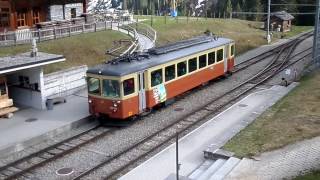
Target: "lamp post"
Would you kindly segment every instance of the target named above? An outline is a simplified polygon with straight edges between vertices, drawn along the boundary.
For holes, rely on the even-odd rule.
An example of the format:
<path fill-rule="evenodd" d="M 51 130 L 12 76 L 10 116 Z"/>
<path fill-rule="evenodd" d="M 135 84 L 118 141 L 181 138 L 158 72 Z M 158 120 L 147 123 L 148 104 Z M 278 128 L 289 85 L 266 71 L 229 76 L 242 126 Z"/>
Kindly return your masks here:
<path fill-rule="evenodd" d="M 270 10 L 271 12 L 270 8 L 271 4 L 271 0 L 268 0 L 268 13 L 267 17 L 268 15 L 267 20 L 267 34 L 266 39 L 267 37 L 267 43 L 269 44 L 271 42 L 270 29 Z"/>
<path fill-rule="evenodd" d="M 316 2 L 316 9 L 315 20 L 314 31 L 313 48 L 313 60 L 315 65 L 317 65 L 319 57 L 319 43 L 318 45 L 319 37 L 319 19 L 320 14 L 319 7 L 320 1 L 318 0 Z"/>

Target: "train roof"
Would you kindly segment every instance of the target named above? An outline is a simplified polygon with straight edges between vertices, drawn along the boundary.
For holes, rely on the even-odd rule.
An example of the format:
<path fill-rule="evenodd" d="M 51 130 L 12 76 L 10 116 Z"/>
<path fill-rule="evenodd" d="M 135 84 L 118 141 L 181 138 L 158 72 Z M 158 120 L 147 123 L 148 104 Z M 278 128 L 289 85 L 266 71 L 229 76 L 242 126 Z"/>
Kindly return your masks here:
<path fill-rule="evenodd" d="M 95 74 L 110 76 L 122 76 L 137 72 L 142 71 L 146 69 L 170 62 L 170 61 L 182 58 L 199 52 L 208 50 L 217 47 L 233 42 L 233 40 L 226 38 L 216 38 L 213 36 L 201 36 L 194 38 L 190 39 L 171 44 L 150 49 L 146 52 L 141 55 L 137 54 L 132 56 L 126 56 L 118 58 L 112 60 L 108 63 L 98 65 L 88 69 L 86 73 Z"/>

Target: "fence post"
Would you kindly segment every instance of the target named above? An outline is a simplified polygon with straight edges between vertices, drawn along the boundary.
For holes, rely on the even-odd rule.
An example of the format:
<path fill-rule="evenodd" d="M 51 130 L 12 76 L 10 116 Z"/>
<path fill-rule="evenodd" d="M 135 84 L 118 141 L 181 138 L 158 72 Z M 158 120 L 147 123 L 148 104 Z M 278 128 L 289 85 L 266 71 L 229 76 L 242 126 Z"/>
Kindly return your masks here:
<path fill-rule="evenodd" d="M 224 12 L 223 18 L 226 19 L 226 13 Z"/>
<path fill-rule="evenodd" d="M 230 19 L 232 19 L 232 12 L 230 12 Z"/>
<path fill-rule="evenodd" d="M 17 35 L 15 30 L 14 32 L 14 44 L 16 47 L 17 43 Z"/>
<path fill-rule="evenodd" d="M 69 25 L 69 37 L 71 37 L 71 25 Z"/>
<path fill-rule="evenodd" d="M 107 21 L 105 21 L 105 30 L 107 30 Z"/>
<path fill-rule="evenodd" d="M 41 29 L 38 29 L 38 41 L 41 42 Z"/>
<path fill-rule="evenodd" d="M 111 31 L 113 28 L 113 20 L 111 18 Z"/>
<path fill-rule="evenodd" d="M 213 17 L 215 20 L 215 12 L 213 12 Z"/>
<path fill-rule="evenodd" d="M 4 41 L 8 40 L 7 39 L 6 35 L 7 37 L 6 33 L 6 29 L 5 29 L 3 34 L 4 36 Z"/>
<path fill-rule="evenodd" d="M 119 25 L 120 27 L 120 22 L 118 20 L 118 30 L 119 32 L 120 28 Z"/>
<path fill-rule="evenodd" d="M 94 32 L 97 32 L 97 23 L 95 21 L 94 26 Z"/>
<path fill-rule="evenodd" d="M 86 32 L 85 31 L 85 24 L 82 24 L 82 33 Z"/>
<path fill-rule="evenodd" d="M 54 39 L 56 39 L 56 29 L 55 25 L 53 29 Z"/>

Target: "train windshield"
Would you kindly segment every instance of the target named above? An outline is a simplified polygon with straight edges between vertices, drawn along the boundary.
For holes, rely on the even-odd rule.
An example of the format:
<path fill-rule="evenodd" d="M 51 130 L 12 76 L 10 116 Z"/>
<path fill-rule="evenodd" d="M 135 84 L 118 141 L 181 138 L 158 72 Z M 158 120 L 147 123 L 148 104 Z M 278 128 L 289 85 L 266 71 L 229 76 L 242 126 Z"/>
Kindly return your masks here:
<path fill-rule="evenodd" d="M 102 94 L 104 97 L 115 98 L 119 98 L 120 96 L 120 86 L 119 81 L 115 80 L 112 80 L 104 79 L 103 82 Z"/>
<path fill-rule="evenodd" d="M 89 94 L 101 95 L 100 94 L 100 80 L 96 78 L 90 77 L 88 77 L 87 80 L 88 90 Z"/>

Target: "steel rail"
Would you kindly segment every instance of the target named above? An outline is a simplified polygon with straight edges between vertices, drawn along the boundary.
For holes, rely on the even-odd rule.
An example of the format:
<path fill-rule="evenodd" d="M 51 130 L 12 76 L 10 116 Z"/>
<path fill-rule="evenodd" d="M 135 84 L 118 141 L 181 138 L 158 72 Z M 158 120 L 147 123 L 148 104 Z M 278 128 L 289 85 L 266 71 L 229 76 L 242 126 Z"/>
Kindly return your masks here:
<path fill-rule="evenodd" d="M 112 133 L 114 129 L 103 129 L 103 132 L 99 132 L 95 135 L 91 137 L 84 137 L 87 135 L 92 132 L 97 131 L 101 126 L 98 125 L 74 136 L 66 139 L 62 141 L 45 148 L 37 152 L 31 154 L 25 157 L 10 163 L 0 168 L 0 173 L 4 175 L 6 180 L 16 179 L 16 178 L 20 177 L 29 172 L 49 162 L 51 162 L 72 152 L 77 149 L 82 147 L 105 136 L 110 133 Z M 24 169 L 20 169 L 17 167 L 18 165 L 28 161 L 29 160 L 33 159 L 34 158 L 39 158 L 43 160 L 41 161 L 33 164 Z M 75 141 L 76 140 L 80 140 L 80 143 L 75 144 L 71 142 Z M 40 155 L 44 155 L 47 154 L 51 155 L 51 157 L 44 157 Z M 12 168 L 19 170 L 16 172 L 14 172 L 9 169 Z M 8 175 L 4 173 L 2 173 L 6 171 L 13 172 Z M 53 150 L 58 150 L 61 152 L 56 153 L 52 153 Z M 60 146 L 65 146 L 70 147 L 65 149 Z M 71 144 L 75 146 L 70 146 L 70 144 Z M 83 139 L 80 138 L 82 137 Z"/>

